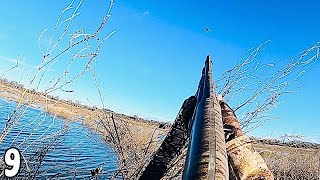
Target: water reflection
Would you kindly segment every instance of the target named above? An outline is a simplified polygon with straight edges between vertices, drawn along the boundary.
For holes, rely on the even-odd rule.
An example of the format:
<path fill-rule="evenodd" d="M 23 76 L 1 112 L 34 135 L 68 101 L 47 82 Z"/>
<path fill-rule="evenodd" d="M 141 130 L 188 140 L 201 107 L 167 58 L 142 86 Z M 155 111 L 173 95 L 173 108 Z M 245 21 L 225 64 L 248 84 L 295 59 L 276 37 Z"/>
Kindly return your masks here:
<path fill-rule="evenodd" d="M 108 179 L 117 168 L 117 157 L 109 146 L 103 142 L 101 136 L 90 131 L 79 122 L 66 123 L 65 121 L 45 113 L 39 109 L 26 107 L 17 111 L 13 119 L 19 119 L 0 145 L 0 156 L 2 156 L 5 150 L 9 147 L 17 147 L 22 153 L 25 161 L 22 164 L 22 170 L 20 173 L 20 178 L 23 178 L 35 175 L 35 179 L 46 179 L 52 177 L 56 177 L 53 179 L 69 179 L 73 177 L 77 179 L 88 179 L 91 175 L 90 170 L 102 167 L 103 171 L 99 176 L 100 179 Z M 9 116 L 16 107 L 16 103 L 0 99 L 0 134 L 4 127 Z M 42 162 L 39 167 L 38 162 Z"/>

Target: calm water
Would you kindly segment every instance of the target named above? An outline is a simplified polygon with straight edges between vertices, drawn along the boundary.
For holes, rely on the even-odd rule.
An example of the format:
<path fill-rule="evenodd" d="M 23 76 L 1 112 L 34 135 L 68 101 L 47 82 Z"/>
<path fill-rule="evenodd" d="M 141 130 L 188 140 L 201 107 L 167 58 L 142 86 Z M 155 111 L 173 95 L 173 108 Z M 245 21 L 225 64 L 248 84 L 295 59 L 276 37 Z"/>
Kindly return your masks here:
<path fill-rule="evenodd" d="M 5 150 L 9 147 L 17 147 L 24 155 L 22 168 L 19 179 L 32 175 L 36 170 L 37 172 L 36 179 L 47 179 L 58 173 L 55 179 L 71 179 L 76 173 L 76 179 L 89 179 L 91 175 L 89 171 L 102 165 L 103 170 L 99 177 L 101 179 L 108 179 L 117 168 L 117 157 L 109 146 L 104 143 L 101 136 L 92 132 L 78 122 L 68 123 L 60 119 L 44 113 L 40 109 L 36 109 L 28 107 L 25 111 L 17 123 L 0 145 L 0 157 L 3 156 Z M 16 107 L 16 103 L 0 99 L 0 132 L 1 132 L 8 117 Z M 39 169 L 37 170 L 38 162 L 40 157 L 44 157 L 43 161 Z M 49 152 L 46 156 L 42 156 L 45 152 Z"/>

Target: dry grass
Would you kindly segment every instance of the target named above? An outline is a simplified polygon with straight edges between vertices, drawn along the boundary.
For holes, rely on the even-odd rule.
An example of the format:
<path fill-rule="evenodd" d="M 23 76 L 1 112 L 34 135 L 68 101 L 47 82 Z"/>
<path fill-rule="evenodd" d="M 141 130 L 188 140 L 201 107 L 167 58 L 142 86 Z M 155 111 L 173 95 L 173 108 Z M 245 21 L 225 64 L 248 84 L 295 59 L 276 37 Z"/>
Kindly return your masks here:
<path fill-rule="evenodd" d="M 168 129 L 159 128 L 159 124 L 154 123 L 150 123 L 138 121 L 131 117 L 113 113 L 107 113 L 99 119 L 88 121 L 85 124 L 92 129 L 97 132 L 103 134 L 105 141 L 112 146 L 118 155 L 119 161 L 119 171 L 124 179 L 131 179 L 140 168 L 145 164 L 160 145 L 162 140 L 161 137 L 167 133 Z"/>
<path fill-rule="evenodd" d="M 255 148 L 258 150 L 265 160 L 268 166 L 272 171 L 274 175 L 275 179 L 288 179 L 286 180 L 295 179 L 309 179 L 307 180 L 316 179 L 320 179 L 320 149 L 312 148 L 300 148 L 284 146 L 263 144 L 254 144 Z"/>
<path fill-rule="evenodd" d="M 31 93 L 31 91 L 26 91 L 25 95 L 25 100 L 27 100 L 28 101 L 30 106 L 36 107 L 45 108 L 44 110 L 49 113 L 57 115 L 59 117 L 63 118 L 67 120 L 76 120 L 77 117 L 74 115 L 80 116 L 86 119 L 91 118 L 97 117 L 99 113 L 95 112 L 90 111 L 92 110 L 81 108 L 82 107 L 77 107 L 57 99 L 52 99 L 49 97 L 44 95 Z M 0 96 L 5 99 L 14 101 L 19 102 L 20 98 L 24 92 L 26 90 L 24 89 L 18 89 L 14 87 L 13 88 L 10 84 L 6 84 L 2 81 L 0 81 Z"/>
<path fill-rule="evenodd" d="M 320 180 L 320 148 L 303 148 L 291 147 L 287 145 L 276 145 L 261 143 L 256 141 L 252 141 L 253 145 L 256 150 L 261 154 L 265 161 L 268 166 L 273 173 L 276 180 Z M 179 156 L 171 165 L 171 167 L 163 179 L 181 179 L 186 155 L 186 147 Z"/>

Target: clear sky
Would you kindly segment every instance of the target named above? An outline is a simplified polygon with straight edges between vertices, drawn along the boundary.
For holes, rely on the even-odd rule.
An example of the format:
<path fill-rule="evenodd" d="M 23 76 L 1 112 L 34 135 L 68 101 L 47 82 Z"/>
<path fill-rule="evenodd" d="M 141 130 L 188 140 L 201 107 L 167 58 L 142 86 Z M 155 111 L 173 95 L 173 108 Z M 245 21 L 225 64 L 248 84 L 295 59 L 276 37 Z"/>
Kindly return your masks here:
<path fill-rule="evenodd" d="M 214 74 L 216 79 L 224 72 L 235 65 L 243 53 L 250 48 L 269 40 L 264 58 L 271 62 L 279 58 L 286 59 L 311 46 L 320 40 L 320 34 L 319 13 L 320 1 L 312 0 L 300 1 L 296 0 L 288 1 L 268 0 L 254 1 L 193 1 L 117 0 L 103 34 L 107 34 L 113 30 L 118 32 L 103 45 L 96 67 L 98 77 L 104 97 L 106 107 L 116 111 L 132 115 L 135 114 L 152 119 L 167 121 L 173 121 L 184 99 L 195 93 L 206 55 L 210 54 L 214 62 Z M 0 70 L 1 74 L 13 65 L 18 55 L 24 59 L 19 68 L 7 73 L 5 77 L 12 80 L 21 80 L 27 82 L 26 72 L 31 75 L 41 60 L 41 55 L 37 43 L 40 32 L 46 28 L 51 32 L 54 24 L 61 10 L 69 4 L 65 1 L 56 1 L 50 0 L 42 1 L 30 0 L 28 1 L 2 1 L 0 9 Z M 318 103 L 320 99 L 319 84 L 320 67 L 319 62 L 303 79 L 306 85 L 296 94 L 285 97 L 287 103 L 280 106 L 274 113 L 280 116 L 279 120 L 269 122 L 263 127 L 255 130 L 250 134 L 263 137 L 268 136 L 280 136 L 284 134 L 303 134 L 310 139 L 315 139 L 320 143 L 320 109 Z M 80 9 L 81 15 L 74 21 L 72 28 L 83 27 L 89 31 L 96 27 L 108 8 L 109 1 L 94 1 L 85 0 Z M 57 93 L 61 98 L 76 99 L 87 104 L 93 103 L 99 105 L 99 98 L 92 77 L 88 74 L 67 88 L 75 89 L 74 93 Z M 48 72 L 49 76 L 54 76 L 63 69 L 62 64 L 54 67 Z M 203 31 L 206 26 L 211 31 Z M 45 34 L 44 42 L 49 36 Z"/>

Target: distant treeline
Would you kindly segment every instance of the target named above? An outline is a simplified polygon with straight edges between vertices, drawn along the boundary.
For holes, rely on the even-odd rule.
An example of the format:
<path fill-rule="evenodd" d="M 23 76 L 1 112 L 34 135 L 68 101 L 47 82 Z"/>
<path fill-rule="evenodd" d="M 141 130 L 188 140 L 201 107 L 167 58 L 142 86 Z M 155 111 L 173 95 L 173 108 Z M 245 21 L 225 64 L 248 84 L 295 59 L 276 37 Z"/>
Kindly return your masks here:
<path fill-rule="evenodd" d="M 320 149 L 320 144 L 308 142 L 300 141 L 301 140 L 284 141 L 273 139 L 259 139 L 252 137 L 250 139 L 253 143 L 258 144 L 258 143 L 263 144 L 273 145 L 286 146 L 297 148 L 307 148 Z"/>

